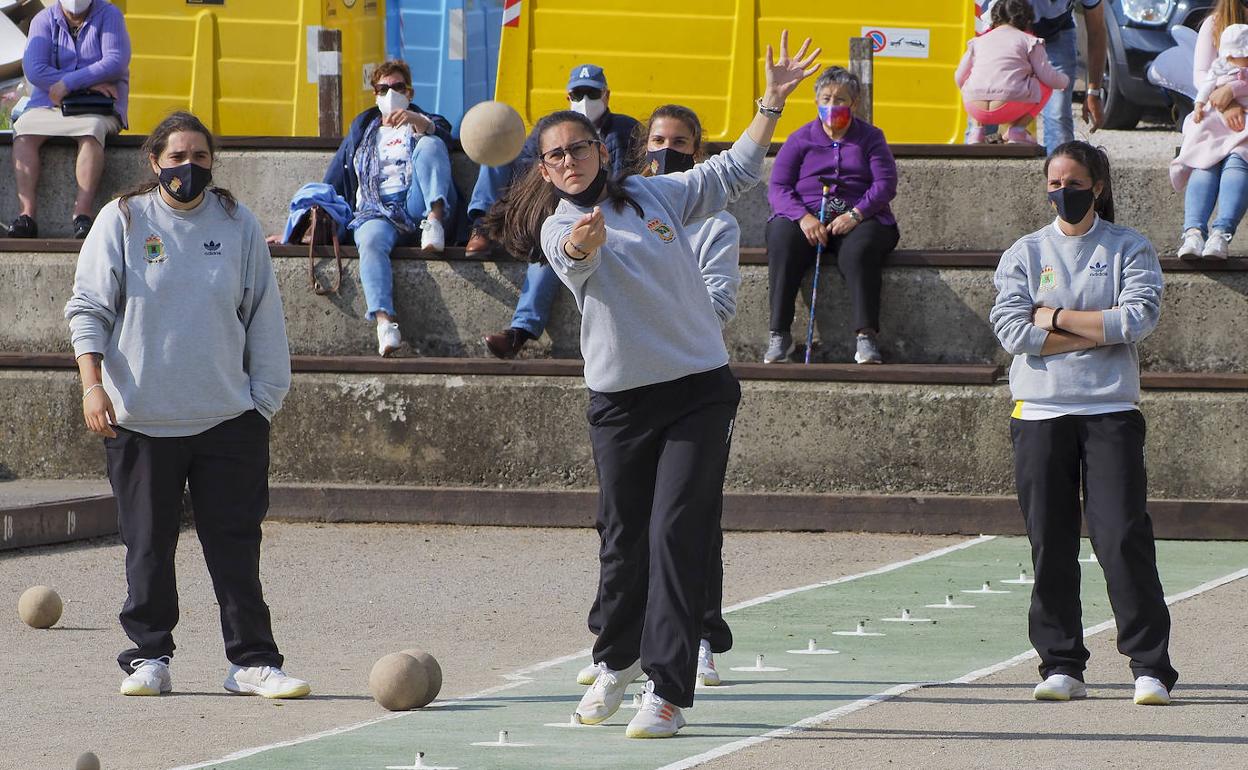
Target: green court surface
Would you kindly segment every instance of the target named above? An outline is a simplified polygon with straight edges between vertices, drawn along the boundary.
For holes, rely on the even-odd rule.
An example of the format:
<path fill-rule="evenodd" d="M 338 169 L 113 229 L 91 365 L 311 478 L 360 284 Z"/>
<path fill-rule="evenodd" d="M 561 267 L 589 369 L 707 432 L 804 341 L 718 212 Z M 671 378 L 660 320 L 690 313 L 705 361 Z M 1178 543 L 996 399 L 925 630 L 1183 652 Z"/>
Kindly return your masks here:
<path fill-rule="evenodd" d="M 1030 565 L 1029 546 L 1023 538 L 981 538 L 874 571 L 774 594 L 729 608 L 736 648 L 716 658 L 726 686 L 698 690 L 696 706 L 685 713 L 690 723 L 675 739 L 629 740 L 623 730 L 633 711 L 624 707 L 603 726 L 566 726 L 583 689 L 575 684 L 575 672 L 589 661 L 583 654 L 538 664 L 511 675 L 494 690 L 281 745 L 256 749 L 193 767 L 233 770 L 382 770 L 390 766 L 412 766 L 416 751 L 424 752 L 424 766 L 461 769 L 594 768 L 598 770 L 689 767 L 796 726 L 821 722 L 925 683 L 973 679 L 1027 657 L 1026 615 L 1031 586 L 1003 583 L 1019 577 L 1019 564 Z M 1174 600 L 1248 572 L 1248 543 L 1159 542 L 1159 565 L 1167 596 Z M 1082 566 L 1084 626 L 1097 631 L 1111 618 L 1101 571 L 1095 563 Z M 839 654 L 803 655 L 787 652 L 806 648 L 813 637 L 819 648 L 839 650 Z M 885 636 L 838 636 L 833 631 L 852 631 L 865 618 L 868 630 Z M 885 618 L 901 616 L 902 610 L 937 623 L 884 622 Z M 764 655 L 764 665 L 784 671 L 738 672 L 731 668 L 755 666 L 757 654 Z M 944 603 L 950 593 L 954 603 L 974 605 L 973 609 L 929 609 L 924 605 Z M 962 593 L 986 582 L 1009 593 Z M 476 742 L 496 742 L 506 729 L 510 746 L 474 746 Z M 1122 680 L 1130 678 L 1124 658 Z"/>

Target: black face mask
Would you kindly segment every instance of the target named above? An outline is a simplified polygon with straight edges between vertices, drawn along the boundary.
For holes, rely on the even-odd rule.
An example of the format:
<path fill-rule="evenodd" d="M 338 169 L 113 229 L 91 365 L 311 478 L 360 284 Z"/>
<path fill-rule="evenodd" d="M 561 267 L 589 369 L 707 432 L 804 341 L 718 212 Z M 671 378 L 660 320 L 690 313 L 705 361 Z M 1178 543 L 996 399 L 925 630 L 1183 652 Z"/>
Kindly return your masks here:
<path fill-rule="evenodd" d="M 664 150 L 647 151 L 647 165 L 650 175 L 661 175 L 670 173 L 688 171 L 694 167 L 694 156 L 671 148 L 665 148 Z"/>
<path fill-rule="evenodd" d="M 597 203 L 608 180 L 607 168 L 600 163 L 600 167 L 596 176 L 586 189 L 578 193 L 572 194 L 563 191 L 556 187 L 556 191 L 559 197 L 569 201 L 580 207 L 592 207 Z"/>
<path fill-rule="evenodd" d="M 1078 189 L 1070 187 L 1064 187 L 1048 192 L 1048 198 L 1056 207 L 1059 217 L 1071 225 L 1081 223 L 1095 202 L 1095 195 L 1092 189 Z"/>
<path fill-rule="evenodd" d="M 212 174 L 211 170 L 190 162 L 178 166 L 160 169 L 159 180 L 161 186 L 171 197 L 182 203 L 189 203 L 201 195 L 212 181 Z"/>

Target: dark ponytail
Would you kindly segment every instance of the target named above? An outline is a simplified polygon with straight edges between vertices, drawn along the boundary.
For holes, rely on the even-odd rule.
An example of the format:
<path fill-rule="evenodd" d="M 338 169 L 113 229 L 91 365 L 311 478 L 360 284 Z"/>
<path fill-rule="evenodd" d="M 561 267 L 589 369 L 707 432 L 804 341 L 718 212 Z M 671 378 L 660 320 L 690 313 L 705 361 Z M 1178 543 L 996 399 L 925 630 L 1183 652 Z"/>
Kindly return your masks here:
<path fill-rule="evenodd" d="M 167 148 L 169 137 L 178 132 L 190 132 L 199 133 L 204 136 L 215 165 L 216 151 L 215 140 L 211 132 L 194 114 L 184 111 L 177 111 L 172 113 L 153 129 L 146 139 L 141 149 L 141 157 L 146 161 L 159 158 Z M 119 195 L 119 209 L 129 223 L 128 203 L 131 198 L 149 193 L 158 188 L 159 180 L 154 177 Z M 213 186 L 209 190 L 217 195 L 227 213 L 232 216 L 237 207 L 237 202 L 232 193 L 224 188 Z"/>
<path fill-rule="evenodd" d="M 533 262 L 541 261 L 543 257 L 540 239 L 542 224 L 554 211 L 560 199 L 555 186 L 542 177 L 540 167 L 542 162 L 539 155 L 529 169 L 516 181 L 512 183 L 504 194 L 479 221 L 478 225 L 491 239 L 501 243 L 506 251 L 513 256 Z M 539 154 L 541 148 L 541 138 L 550 128 L 570 122 L 579 123 L 594 140 L 601 142 L 601 136 L 591 121 L 583 115 L 570 111 L 558 111 L 542 118 L 535 127 Z M 640 217 L 644 217 L 642 207 L 625 191 L 623 184 L 629 173 L 616 177 L 609 170 L 606 186 L 607 202 L 617 212 L 621 212 L 626 204 Z"/>
<path fill-rule="evenodd" d="M 1072 140 L 1059 145 L 1045 161 L 1043 170 L 1046 175 L 1051 162 L 1057 157 L 1067 157 L 1077 162 L 1087 170 L 1094 186 L 1099 182 L 1103 184 L 1102 192 L 1095 200 L 1094 209 L 1101 218 L 1109 222 L 1114 222 L 1114 209 L 1111 178 L 1110 162 L 1104 149 L 1079 140 Z"/>

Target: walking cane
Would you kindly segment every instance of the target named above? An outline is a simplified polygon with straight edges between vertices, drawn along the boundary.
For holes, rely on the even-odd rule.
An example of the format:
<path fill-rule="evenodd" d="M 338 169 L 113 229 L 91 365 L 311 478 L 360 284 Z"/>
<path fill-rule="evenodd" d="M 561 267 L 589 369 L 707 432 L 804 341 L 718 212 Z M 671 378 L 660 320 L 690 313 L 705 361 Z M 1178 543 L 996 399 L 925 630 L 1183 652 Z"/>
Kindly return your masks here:
<path fill-rule="evenodd" d="M 812 285 L 812 290 L 804 364 L 811 364 L 815 314 L 816 310 L 821 257 L 824 248 L 823 241 L 817 243 L 816 256 L 816 261 Z M 822 226 L 826 217 L 826 213 L 830 180 L 825 178 L 819 178 L 823 185 L 819 221 Z"/>

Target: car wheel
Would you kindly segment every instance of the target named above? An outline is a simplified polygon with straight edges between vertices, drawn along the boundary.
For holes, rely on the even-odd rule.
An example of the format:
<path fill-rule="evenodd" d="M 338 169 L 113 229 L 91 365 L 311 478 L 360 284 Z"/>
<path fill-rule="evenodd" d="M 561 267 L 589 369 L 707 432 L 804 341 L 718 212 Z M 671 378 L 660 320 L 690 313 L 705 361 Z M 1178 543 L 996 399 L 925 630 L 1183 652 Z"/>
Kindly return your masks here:
<path fill-rule="evenodd" d="M 1108 46 L 1107 59 L 1103 86 L 1105 91 L 1103 128 L 1116 130 L 1125 129 L 1133 129 L 1138 123 L 1141 117 L 1141 109 L 1124 95 L 1118 86 L 1116 75 L 1120 67 L 1125 70 L 1125 63 L 1116 60 L 1119 55 L 1112 44 Z"/>

